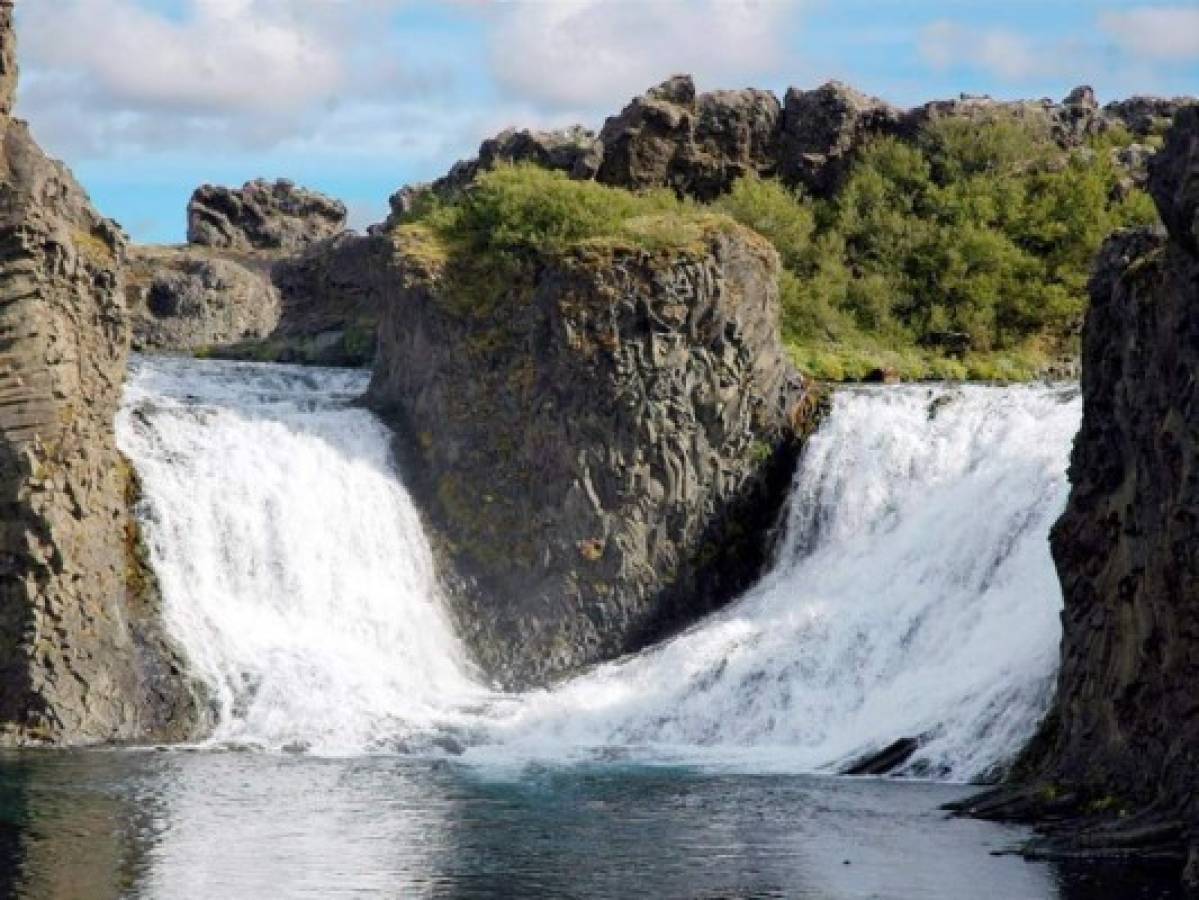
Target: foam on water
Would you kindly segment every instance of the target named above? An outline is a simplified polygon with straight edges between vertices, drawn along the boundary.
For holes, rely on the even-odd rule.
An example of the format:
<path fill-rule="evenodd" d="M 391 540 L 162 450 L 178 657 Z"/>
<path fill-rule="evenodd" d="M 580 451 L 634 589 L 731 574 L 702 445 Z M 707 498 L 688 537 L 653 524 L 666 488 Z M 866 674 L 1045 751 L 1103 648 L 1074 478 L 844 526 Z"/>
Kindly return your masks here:
<path fill-rule="evenodd" d="M 958 779 L 984 774 L 1011 758 L 1030 736 L 1047 705 L 1056 664 L 1060 591 L 1048 552 L 1047 531 L 1066 501 L 1066 459 L 1081 411 L 1073 388 L 900 387 L 841 391 L 826 422 L 809 444 L 795 482 L 786 537 L 773 571 L 739 602 L 663 646 L 582 674 L 552 690 L 507 697 L 488 690 L 472 670 L 439 605 L 429 550 L 413 508 L 390 463 L 389 434 L 371 415 L 349 405 L 366 376 L 338 371 L 142 359 L 135 366 L 118 434 L 146 484 L 144 514 L 172 628 L 216 693 L 220 724 L 214 739 L 340 753 L 458 745 L 481 764 L 609 758 L 703 764 L 753 771 L 820 771 L 909 735 L 925 740 L 908 771 Z"/>
<path fill-rule="evenodd" d="M 162 585 L 168 626 L 212 690 L 218 713 L 217 742 L 251 742 L 274 748 L 292 745 L 336 753 L 394 746 L 446 726 L 455 706 L 482 693 L 437 599 L 431 554 L 415 509 L 391 466 L 390 434 L 369 412 L 349 406 L 367 383 L 362 372 L 141 358 L 133 364 L 124 407 L 117 424 L 120 446 L 135 462 L 146 496 L 142 507 L 154 568 Z"/>

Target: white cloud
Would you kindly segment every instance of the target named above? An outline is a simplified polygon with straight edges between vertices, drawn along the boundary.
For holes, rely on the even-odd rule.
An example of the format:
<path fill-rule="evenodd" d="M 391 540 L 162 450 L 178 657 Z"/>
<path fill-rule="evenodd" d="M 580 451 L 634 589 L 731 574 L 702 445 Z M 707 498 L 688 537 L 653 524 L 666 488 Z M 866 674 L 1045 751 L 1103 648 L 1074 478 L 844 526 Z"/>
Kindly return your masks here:
<path fill-rule="evenodd" d="M 1064 57 L 1060 47 L 1051 49 L 1040 45 L 1026 35 L 1002 28 L 979 29 L 966 27 L 949 21 L 939 21 L 926 26 L 919 35 L 918 50 L 922 59 L 938 70 L 960 66 L 967 66 L 983 70 L 1002 79 L 1014 81 L 1066 72 L 1074 61 Z"/>
<path fill-rule="evenodd" d="M 553 107 L 592 110 L 617 109 L 633 95 L 675 73 L 688 72 L 711 86 L 747 86 L 756 79 L 767 79 L 786 62 L 786 35 L 800 8 L 797 0 L 683 0 L 679 2 L 613 2 L 609 0 L 559 0 L 541 3 L 531 2 L 502 4 L 491 9 L 490 50 L 492 71 L 501 86 L 521 98 Z"/>
<path fill-rule="evenodd" d="M 271 148 L 292 140 L 316 140 L 344 119 L 361 120 L 363 106 L 373 109 L 382 101 L 395 108 L 442 94 L 454 76 L 445 64 L 433 63 L 418 71 L 408 66 L 387 18 L 404 0 L 186 0 L 179 16 L 155 12 L 137 0 L 58 0 L 19 7 L 19 34 L 23 66 L 20 107 L 53 151 L 69 157 L 119 157 L 134 151 L 203 150 L 220 153 Z M 398 111 L 391 121 L 405 119 Z"/>
<path fill-rule="evenodd" d="M 1194 6 L 1157 6 L 1139 8 L 1124 12 L 1111 12 L 1100 15 L 1099 26 L 1123 49 L 1137 58 L 1164 61 L 1199 60 L 1199 9 Z"/>
<path fill-rule="evenodd" d="M 267 110 L 286 113 L 331 95 L 342 86 L 348 72 L 335 47 L 323 39 L 314 27 L 321 17 L 298 15 L 303 5 L 285 0 L 193 0 L 189 17 L 179 22 L 154 14 L 130 0 L 68 0 L 60 3 L 31 5 L 24 16 L 21 38 L 27 53 L 41 65 L 61 71 L 81 70 L 87 73 L 93 95 L 102 96 L 114 107 L 152 108 L 197 113 Z M 317 1 L 308 10 L 318 12 L 329 3 Z"/>

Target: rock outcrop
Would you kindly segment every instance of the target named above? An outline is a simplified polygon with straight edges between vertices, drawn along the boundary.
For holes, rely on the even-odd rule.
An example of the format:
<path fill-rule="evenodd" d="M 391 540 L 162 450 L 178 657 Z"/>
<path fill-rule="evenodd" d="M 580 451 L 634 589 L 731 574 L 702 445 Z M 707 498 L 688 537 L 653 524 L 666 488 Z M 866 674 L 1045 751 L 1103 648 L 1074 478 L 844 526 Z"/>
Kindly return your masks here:
<path fill-rule="evenodd" d="M 160 624 L 157 589 L 144 563 L 137 524 L 129 512 L 137 483 L 115 445 L 113 420 L 119 404 L 129 343 L 129 324 L 122 287 L 126 242 L 115 225 L 97 214 L 67 169 L 42 154 L 24 123 L 0 115 L 0 744 L 73 743 L 186 738 L 201 720 L 201 704 Z M 0 10 L 0 53 L 6 77 L 14 74 L 10 2 Z"/>
<path fill-rule="evenodd" d="M 256 181 L 239 190 L 206 186 L 196 190 L 189 208 L 192 242 L 183 246 L 135 247 L 130 254 L 128 298 L 134 321 L 134 349 L 152 352 L 195 352 L 231 358 L 327 365 L 367 365 L 374 355 L 377 308 L 373 240 L 344 230 L 345 209 L 339 202 L 285 182 Z"/>
<path fill-rule="evenodd" d="M 1199 676 L 1199 219 L 1199 106 L 1180 109 L 1163 149 L 1151 163 L 1150 187 L 1168 232 L 1122 231 L 1108 240 L 1097 261 L 1082 341 L 1083 420 L 1069 468 L 1072 489 L 1067 509 L 1052 533 L 1051 544 L 1064 592 L 1062 659 L 1055 709 L 1022 767 L 1033 787 L 975 803 L 969 811 L 997 817 L 1017 816 L 1057 822 L 1049 838 L 1033 848 L 1043 855 L 1145 855 L 1182 863 L 1190 846 L 1189 878 L 1199 887 L 1199 707 L 1195 700 Z"/>
<path fill-rule="evenodd" d="M 1109 103 L 1103 107 L 1103 113 L 1108 119 L 1122 124 L 1135 135 L 1142 138 L 1162 134 L 1169 128 L 1177 112 L 1185 106 L 1192 105 L 1196 100 L 1192 97 L 1167 98 L 1143 96 L 1135 96 L 1130 98 Z"/>
<path fill-rule="evenodd" d="M 894 134 L 899 130 L 901 112 L 882 101 L 834 81 L 807 92 L 793 88 L 786 91 L 778 171 L 785 182 L 803 186 L 814 195 L 826 197 L 832 194 L 840 184 L 857 149 L 870 137 L 882 134 Z"/>
<path fill-rule="evenodd" d="M 633 650 L 711 610 L 749 585 L 762 568 L 804 430 L 814 420 L 817 399 L 787 362 L 778 333 L 777 255 L 764 240 L 732 225 L 711 231 L 693 249 L 653 252 L 618 246 L 574 250 L 480 287 L 467 261 L 446 258 L 404 228 L 392 234 L 395 280 L 380 327 L 380 352 L 367 403 L 397 426 L 407 482 L 424 508 L 446 570 L 456 574 L 451 592 L 463 632 L 486 671 L 509 686 L 538 684 L 586 664 Z"/>
<path fill-rule="evenodd" d="M 912 141 L 927 122 L 945 118 L 981 122 L 1005 115 L 1033 123 L 1064 150 L 1076 150 L 1118 124 L 1142 139 L 1159 134 L 1188 100 L 1138 97 L 1100 107 L 1090 86 L 1077 86 L 1062 100 L 1001 101 L 987 96 L 964 95 L 903 110 L 834 80 L 811 90 L 788 89 L 782 104 L 770 91 L 750 89 L 697 93 L 692 77 L 678 74 L 633 99 L 620 113 L 607 119 L 598 137 L 582 127 L 546 132 L 508 130 L 482 143 L 477 158 L 457 163 L 446 176 L 432 183 L 403 187 L 391 197 L 391 216 L 378 230 L 381 234 L 403 221 L 426 194 L 449 199 L 468 187 L 479 174 L 505 163 L 529 163 L 634 191 L 665 187 L 700 201 L 712 201 L 744 175 L 775 176 L 818 197 L 829 197 L 837 191 L 862 143 L 884 134 Z M 1130 187 L 1142 178 L 1147 145 L 1114 160 L 1131 172 Z"/>
<path fill-rule="evenodd" d="M 709 201 L 728 189 L 736 179 L 750 173 L 767 174 L 773 171 L 781 106 L 772 93 L 758 90 L 723 91 L 697 95 L 691 76 L 675 76 L 632 101 L 620 114 L 608 119 L 600 134 L 604 154 L 596 178 L 606 184 L 636 190 L 668 186 L 683 195 Z"/>
<path fill-rule="evenodd" d="M 264 250 L 291 253 L 300 252 L 312 244 L 340 233 L 346 228 L 347 211 L 344 204 L 319 193 L 303 189 L 286 180 L 271 182 L 262 179 L 246 183 L 241 189 L 209 185 L 202 186 L 195 191 L 188 205 L 188 243 L 198 245 L 242 251 Z"/>
<path fill-rule="evenodd" d="M 196 247 L 132 247 L 127 278 L 128 305 L 133 315 L 133 349 L 141 351 L 195 351 L 266 338 L 275 331 L 280 319 L 280 296 L 271 278 L 272 263 L 267 259 Z"/>

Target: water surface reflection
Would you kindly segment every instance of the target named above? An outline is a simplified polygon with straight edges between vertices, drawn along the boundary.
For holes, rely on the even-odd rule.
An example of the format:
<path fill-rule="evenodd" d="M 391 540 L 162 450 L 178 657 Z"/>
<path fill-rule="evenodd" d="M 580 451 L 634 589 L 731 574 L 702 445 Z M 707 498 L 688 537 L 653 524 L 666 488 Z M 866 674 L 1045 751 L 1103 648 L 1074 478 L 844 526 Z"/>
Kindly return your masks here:
<path fill-rule="evenodd" d="M 1094 869 L 1069 871 L 990 853 L 1019 841 L 1022 831 L 984 823 L 947 820 L 936 808 L 965 789 L 941 785 L 769 776 L 722 776 L 677 770 L 605 767 L 488 772 L 444 762 L 390 757 L 337 760 L 235 753 L 107 752 L 0 755 L 0 897 L 134 898 L 543 897 L 623 897 L 971 898 L 994 900 L 1094 900 L 1125 897 L 1174 897 L 1169 881 Z"/>

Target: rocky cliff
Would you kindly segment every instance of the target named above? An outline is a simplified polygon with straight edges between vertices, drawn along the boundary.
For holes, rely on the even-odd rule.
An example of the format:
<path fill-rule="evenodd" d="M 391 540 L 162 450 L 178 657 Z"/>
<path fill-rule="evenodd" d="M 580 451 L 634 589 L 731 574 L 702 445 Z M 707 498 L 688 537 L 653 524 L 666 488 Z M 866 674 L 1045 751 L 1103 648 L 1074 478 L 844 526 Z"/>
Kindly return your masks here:
<path fill-rule="evenodd" d="M 443 561 L 456 578 L 451 590 L 463 632 L 487 671 L 509 686 L 540 683 L 585 664 L 631 651 L 714 608 L 749 585 L 762 568 L 804 430 L 813 422 L 816 398 L 785 359 L 778 332 L 777 255 L 763 239 L 729 224 L 688 249 L 656 251 L 601 245 L 575 249 L 481 284 L 469 259 L 448 258 L 413 229 L 390 234 L 395 280 L 380 328 L 380 353 L 367 402 L 397 426 L 407 480 L 426 512 Z"/>
<path fill-rule="evenodd" d="M 22 122 L 0 115 L 0 744 L 92 742 L 179 738 L 190 734 L 201 718 L 200 705 L 178 656 L 160 630 L 157 590 L 144 562 L 138 529 L 129 511 L 137 489 L 131 470 L 116 449 L 113 431 L 129 344 L 129 323 L 122 292 L 125 240 L 117 228 L 94 211 L 83 191 L 63 166 L 45 157 Z M 10 109 L 14 74 L 10 3 L 0 4 L 0 58 L 3 71 L 1 110 Z"/>
<path fill-rule="evenodd" d="M 424 193 L 450 197 L 471 183 L 477 175 L 503 163 L 532 163 L 585 179 L 636 190 L 664 187 L 704 202 L 714 199 L 744 175 L 775 176 L 818 197 L 835 194 L 855 155 L 865 141 L 883 134 L 912 140 L 922 125 L 934 119 L 986 120 L 1002 114 L 1036 123 L 1063 148 L 1079 148 L 1087 139 L 1120 125 L 1140 139 L 1160 134 L 1187 100 L 1135 97 L 1100 108 L 1090 87 L 1080 85 L 1062 100 L 1000 101 L 987 96 L 963 96 L 903 110 L 834 80 L 810 90 L 789 88 L 782 102 L 769 91 L 750 89 L 698 93 L 691 75 L 675 75 L 632 100 L 620 113 L 608 118 L 598 136 L 579 126 L 554 132 L 507 131 L 482 143 L 477 158 L 457 163 L 447 176 L 431 184 L 405 187 L 392 196 L 388 228 L 400 222 Z M 1130 160 L 1129 168 L 1138 168 L 1141 160 Z"/>
<path fill-rule="evenodd" d="M 1168 232 L 1128 231 L 1109 238 L 1097 262 L 1082 342 L 1084 416 L 1070 466 L 1071 497 L 1050 541 L 1064 591 L 1062 662 L 1055 710 L 1023 767 L 1034 789 L 982 800 L 970 810 L 989 815 L 1063 821 L 1036 852 L 1108 855 L 1130 853 L 1181 861 L 1190 846 L 1189 879 L 1199 888 L 1199 703 L 1199 404 L 1199 106 L 1180 109 L 1163 149 L 1151 163 L 1150 187 Z"/>

